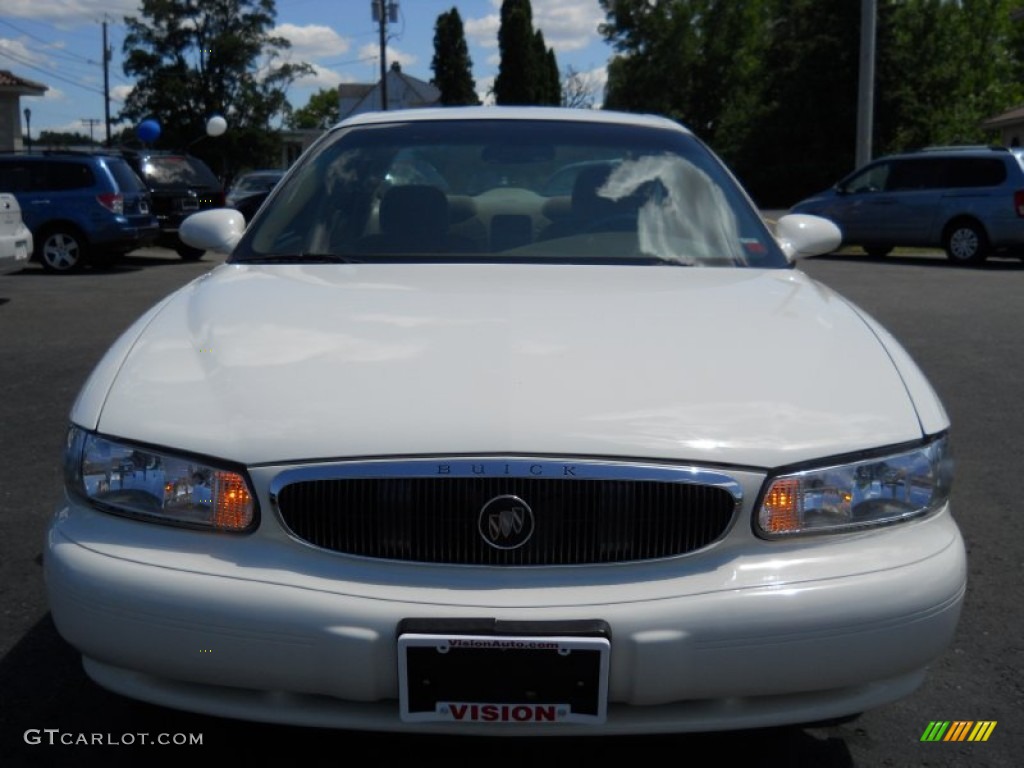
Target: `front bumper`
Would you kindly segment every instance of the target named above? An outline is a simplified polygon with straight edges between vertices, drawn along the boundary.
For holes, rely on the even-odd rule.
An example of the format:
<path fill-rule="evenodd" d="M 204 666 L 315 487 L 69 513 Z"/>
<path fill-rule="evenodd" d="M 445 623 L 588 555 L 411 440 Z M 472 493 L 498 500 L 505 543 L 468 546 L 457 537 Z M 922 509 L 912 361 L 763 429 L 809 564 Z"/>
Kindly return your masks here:
<path fill-rule="evenodd" d="M 958 620 L 966 579 L 964 545 L 949 513 L 877 532 L 827 540 L 819 555 L 792 569 L 784 565 L 787 548 L 763 542 L 771 557 L 730 552 L 728 546 L 661 563 L 594 568 L 491 570 L 357 562 L 276 537 L 230 537 L 173 529 L 112 517 L 68 501 L 56 516 L 48 537 L 44 566 L 52 613 L 60 634 L 84 655 L 86 672 L 106 688 L 158 704 L 223 716 L 309 726 L 446 733 L 510 733 L 508 724 L 403 723 L 398 716 L 397 625 L 404 618 L 495 618 L 526 621 L 604 620 L 611 628 L 608 720 L 601 726 L 516 724 L 513 733 L 620 734 L 748 728 L 841 717 L 905 697 L 922 682 L 926 668 L 950 643 Z M 865 564 L 890 560 L 891 566 L 838 575 L 828 563 L 846 562 L 854 550 Z"/>

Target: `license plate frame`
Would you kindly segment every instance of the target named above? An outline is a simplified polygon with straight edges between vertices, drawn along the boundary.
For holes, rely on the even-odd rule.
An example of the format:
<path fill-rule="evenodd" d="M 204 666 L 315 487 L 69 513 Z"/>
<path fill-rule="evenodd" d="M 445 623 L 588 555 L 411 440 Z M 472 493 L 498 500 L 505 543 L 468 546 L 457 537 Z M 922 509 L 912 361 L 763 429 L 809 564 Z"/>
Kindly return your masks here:
<path fill-rule="evenodd" d="M 397 638 L 398 655 L 400 720 L 412 723 L 437 722 L 502 725 L 535 724 L 574 724 L 597 725 L 606 722 L 611 644 L 609 636 L 548 633 L 463 633 L 457 632 L 403 632 Z"/>

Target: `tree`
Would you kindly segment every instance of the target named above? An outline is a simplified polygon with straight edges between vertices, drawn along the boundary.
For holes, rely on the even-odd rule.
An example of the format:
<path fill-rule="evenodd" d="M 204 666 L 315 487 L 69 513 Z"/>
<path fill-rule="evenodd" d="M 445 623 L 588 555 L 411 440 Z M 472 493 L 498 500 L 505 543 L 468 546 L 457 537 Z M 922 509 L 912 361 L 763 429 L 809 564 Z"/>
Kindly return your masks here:
<path fill-rule="evenodd" d="M 981 121 L 1019 103 L 1022 96 L 1020 78 L 1011 73 L 1019 71 L 1021 51 L 1017 37 L 1023 30 L 1013 30 L 1012 12 L 1018 5 L 1007 0 L 977 0 L 971 3 L 954 3 L 937 0 L 907 0 L 901 3 L 888 3 L 879 9 L 879 50 L 875 144 L 882 153 L 934 144 L 981 143 L 987 139 Z"/>
<path fill-rule="evenodd" d="M 533 30 L 531 0 L 502 0 L 498 37 L 500 58 L 499 69 L 493 85 L 493 93 L 497 104 L 518 105 L 559 104 L 561 100 L 560 78 L 554 51 L 546 46 L 542 32 Z"/>
<path fill-rule="evenodd" d="M 34 142 L 38 147 L 56 147 L 96 145 L 98 143 L 89 136 L 78 132 L 66 132 L 42 130 Z"/>
<path fill-rule="evenodd" d="M 313 71 L 307 64 L 283 62 L 280 55 L 291 46 L 286 39 L 269 35 L 277 13 L 273 0 L 141 0 L 140 17 L 126 17 L 124 73 L 136 81 L 118 117 L 136 122 L 152 116 L 162 125 L 158 146 L 183 149 L 195 144 L 194 152 L 208 160 L 213 167 L 229 175 L 244 165 L 265 164 L 276 160 L 277 140 L 270 123 L 288 112 L 287 87 L 298 77 Z M 222 137 L 204 141 L 206 120 L 213 115 L 224 115 L 230 129 Z"/>
<path fill-rule="evenodd" d="M 447 106 L 466 105 L 476 105 L 480 103 L 472 75 L 472 63 L 465 38 L 463 23 L 456 7 L 438 16 L 435 26 L 433 68 L 434 76 L 431 82 L 441 91 L 441 103 Z"/>
<path fill-rule="evenodd" d="M 617 54 L 610 64 L 604 104 L 606 108 L 656 112 L 682 121 L 711 143 L 726 124 L 734 130 L 739 122 L 751 123 L 751 114 L 736 115 L 757 103 L 764 76 L 760 65 L 767 46 L 770 17 L 768 0 L 750 0 L 740 3 L 717 0 L 669 0 L 655 4 L 640 0 L 600 0 L 607 17 L 600 30 Z"/>
<path fill-rule="evenodd" d="M 807 195 L 826 187 L 851 170 L 855 162 L 860 34 L 860 4 L 844 0 L 778 0 L 769 26 L 771 37 L 762 63 L 766 72 L 755 130 L 729 156 L 737 173 L 744 180 L 756 200 L 771 207 L 785 207 Z"/>
<path fill-rule="evenodd" d="M 292 111 L 287 121 L 290 127 L 294 129 L 326 129 L 339 121 L 340 113 L 339 94 L 337 88 L 328 88 L 319 90 L 312 95 L 305 106 Z"/>
<path fill-rule="evenodd" d="M 599 87 L 595 81 L 593 75 L 580 72 L 570 65 L 566 70 L 561 86 L 561 106 L 569 108 L 577 108 L 590 109 L 594 107 L 597 100 Z"/>
<path fill-rule="evenodd" d="M 561 80 L 556 58 L 553 49 L 547 48 L 542 31 L 538 29 L 534 34 L 534 60 L 536 68 L 536 79 L 534 84 L 533 103 L 538 105 L 559 106 L 561 102 Z"/>

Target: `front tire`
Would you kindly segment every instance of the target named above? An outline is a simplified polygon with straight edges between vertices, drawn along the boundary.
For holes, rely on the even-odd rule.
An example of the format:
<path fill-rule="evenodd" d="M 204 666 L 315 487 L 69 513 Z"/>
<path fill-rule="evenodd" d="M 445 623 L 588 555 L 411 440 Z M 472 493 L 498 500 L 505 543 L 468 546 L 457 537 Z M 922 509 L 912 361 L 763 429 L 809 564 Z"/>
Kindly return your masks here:
<path fill-rule="evenodd" d="M 76 229 L 72 227 L 55 227 L 47 228 L 42 234 L 37 245 L 37 256 L 45 271 L 58 274 L 66 274 L 79 271 L 84 265 L 88 257 L 88 243 L 82 234 Z"/>
<path fill-rule="evenodd" d="M 952 263 L 963 266 L 976 266 L 984 262 L 988 254 L 989 246 L 986 233 L 978 223 L 966 220 L 952 222 L 948 227 L 945 234 L 943 244 L 947 257 Z"/>

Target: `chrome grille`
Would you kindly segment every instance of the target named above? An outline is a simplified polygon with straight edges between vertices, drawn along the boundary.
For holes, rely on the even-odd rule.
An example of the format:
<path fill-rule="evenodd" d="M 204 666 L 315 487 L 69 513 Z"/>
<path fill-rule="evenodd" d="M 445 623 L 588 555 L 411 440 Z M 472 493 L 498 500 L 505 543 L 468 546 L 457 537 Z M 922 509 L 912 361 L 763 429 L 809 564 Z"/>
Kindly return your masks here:
<path fill-rule="evenodd" d="M 738 504 L 739 488 L 730 482 L 692 482 L 692 469 L 683 474 L 662 470 L 651 473 L 650 468 L 601 464 L 573 464 L 501 460 L 484 462 L 402 462 L 411 476 L 395 476 L 396 466 L 383 462 L 344 468 L 348 476 L 317 477 L 310 474 L 336 474 L 328 468 L 315 472 L 284 473 L 275 483 L 271 493 L 285 525 L 295 536 L 318 547 L 364 557 L 435 563 L 507 566 L 565 565 L 649 560 L 688 553 L 708 545 L 726 532 Z M 534 531 L 525 544 L 509 549 L 494 547 L 480 532 L 480 515 L 489 501 L 502 496 L 516 496 L 532 509 Z M 384 476 L 357 476 L 375 471 Z"/>

